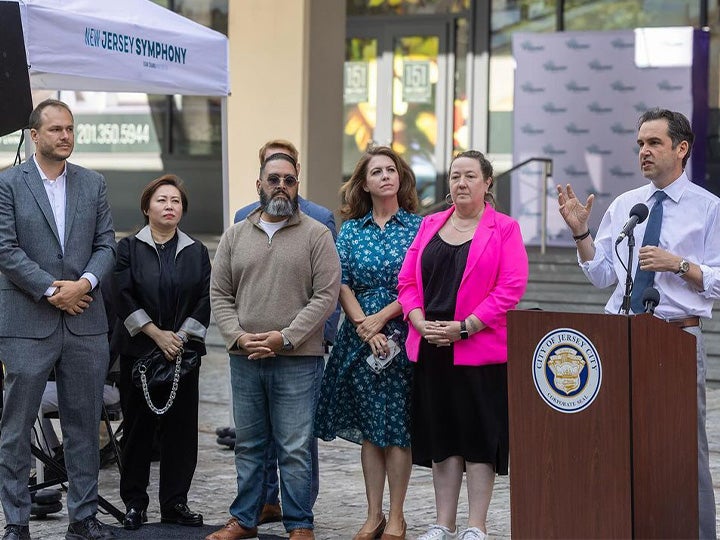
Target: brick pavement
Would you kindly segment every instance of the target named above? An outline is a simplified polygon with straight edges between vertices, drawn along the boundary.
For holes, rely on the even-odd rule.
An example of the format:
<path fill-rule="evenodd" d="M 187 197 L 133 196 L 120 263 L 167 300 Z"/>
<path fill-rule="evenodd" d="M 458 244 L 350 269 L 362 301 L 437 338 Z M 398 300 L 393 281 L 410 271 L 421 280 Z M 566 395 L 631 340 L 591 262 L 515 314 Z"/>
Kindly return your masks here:
<path fill-rule="evenodd" d="M 220 346 L 211 346 L 201 370 L 201 387 L 199 461 L 189 499 L 190 507 L 203 513 L 207 524 L 222 525 L 228 516 L 227 509 L 235 494 L 236 484 L 232 452 L 215 444 L 215 427 L 228 424 L 229 410 L 229 398 L 227 358 Z M 320 494 L 315 507 L 317 538 L 322 539 L 350 539 L 364 521 L 365 503 L 359 446 L 343 441 L 328 443 L 320 442 L 320 465 L 321 483 Z M 405 510 L 408 524 L 408 538 L 417 538 L 434 519 L 434 497 L 430 471 L 415 467 L 411 478 Z M 492 538 L 510 538 L 509 484 L 507 476 L 497 481 L 488 519 L 488 531 Z M 708 392 L 708 430 L 711 447 L 711 464 L 715 481 L 716 498 L 720 500 L 720 389 Z M 62 539 L 67 527 L 67 516 L 65 510 L 42 520 L 32 519 L 30 527 L 34 539 Z M 105 468 L 100 473 L 100 494 L 122 508 L 117 489 L 119 476 L 116 468 Z M 154 464 L 151 476 L 149 522 L 159 521 L 159 510 L 157 506 L 157 483 L 158 467 Z M 261 538 L 286 538 L 281 523 L 260 527 Z M 461 493 L 458 523 L 463 526 L 467 518 L 467 498 Z M 147 530 L 146 534 L 133 534 L 133 538 L 159 540 L 158 531 Z M 104 517 L 105 523 L 111 523 L 112 519 Z M 0 527 L 5 525 L 0 517 Z"/>

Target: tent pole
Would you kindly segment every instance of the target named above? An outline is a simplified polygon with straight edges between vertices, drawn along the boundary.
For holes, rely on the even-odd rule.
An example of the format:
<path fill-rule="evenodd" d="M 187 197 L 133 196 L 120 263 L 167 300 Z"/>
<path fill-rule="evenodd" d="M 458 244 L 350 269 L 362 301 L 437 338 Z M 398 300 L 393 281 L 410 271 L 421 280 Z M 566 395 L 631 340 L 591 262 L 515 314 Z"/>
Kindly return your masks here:
<path fill-rule="evenodd" d="M 231 225 L 230 221 L 229 202 L 229 175 L 228 152 L 228 126 L 227 103 L 227 96 L 221 97 L 221 137 L 222 159 L 222 181 L 223 203 L 223 230 L 227 229 Z"/>
<path fill-rule="evenodd" d="M 30 129 L 25 129 L 24 145 L 25 157 L 24 161 L 26 161 L 34 154 L 35 146 L 30 136 Z"/>

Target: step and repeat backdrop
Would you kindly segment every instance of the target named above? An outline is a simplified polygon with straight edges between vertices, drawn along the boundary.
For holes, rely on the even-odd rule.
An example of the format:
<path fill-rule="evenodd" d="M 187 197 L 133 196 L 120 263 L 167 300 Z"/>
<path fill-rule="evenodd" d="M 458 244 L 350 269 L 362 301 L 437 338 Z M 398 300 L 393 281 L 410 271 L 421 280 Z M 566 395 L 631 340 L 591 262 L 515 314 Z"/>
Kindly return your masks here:
<path fill-rule="evenodd" d="M 674 27 L 602 32 L 567 32 L 550 34 L 518 33 L 513 36 L 513 52 L 516 63 L 514 110 L 514 163 L 533 157 L 553 158 L 553 177 L 543 186 L 541 165 L 528 165 L 514 174 L 512 181 L 512 214 L 519 220 L 526 243 L 533 246 L 540 243 L 542 197 L 548 198 L 547 243 L 555 246 L 575 245 L 557 210 L 555 184 L 571 184 L 579 198 L 585 199 L 591 192 L 596 195 L 590 229 L 595 230 L 610 203 L 618 194 L 646 183 L 640 172 L 636 139 L 638 118 L 647 108 L 658 107 L 679 111 L 691 119 L 695 133 L 705 133 L 707 113 L 707 82 L 709 35 L 701 30 Z M 705 145 L 701 138 L 687 168 L 690 179 L 702 183 L 705 169 L 704 157 Z"/>

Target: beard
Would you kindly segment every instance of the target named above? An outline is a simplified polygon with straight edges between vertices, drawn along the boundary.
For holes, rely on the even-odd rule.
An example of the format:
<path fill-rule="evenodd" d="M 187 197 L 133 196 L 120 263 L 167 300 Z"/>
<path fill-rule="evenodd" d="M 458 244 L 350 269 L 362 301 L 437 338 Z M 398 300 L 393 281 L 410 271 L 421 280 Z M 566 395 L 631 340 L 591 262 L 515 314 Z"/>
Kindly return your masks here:
<path fill-rule="evenodd" d="M 62 162 L 69 158 L 73 151 L 74 145 L 70 143 L 69 148 L 56 147 L 53 145 L 46 143 L 41 143 L 36 146 L 36 153 L 40 154 L 44 158 L 49 161 Z"/>
<path fill-rule="evenodd" d="M 283 196 L 276 196 L 269 197 L 265 191 L 261 189 L 260 192 L 260 203 L 263 211 L 270 216 L 285 218 L 289 217 L 297 211 L 298 207 L 298 201 L 297 194 L 294 198 L 290 199 Z"/>

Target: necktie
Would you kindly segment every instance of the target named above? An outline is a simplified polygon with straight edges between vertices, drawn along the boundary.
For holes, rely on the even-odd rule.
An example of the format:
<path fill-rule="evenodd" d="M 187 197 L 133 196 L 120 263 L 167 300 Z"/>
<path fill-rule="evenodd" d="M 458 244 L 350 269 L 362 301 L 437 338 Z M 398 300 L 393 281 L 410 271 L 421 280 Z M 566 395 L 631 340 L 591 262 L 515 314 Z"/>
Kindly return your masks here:
<path fill-rule="evenodd" d="M 667 194 L 663 191 L 656 191 L 653 195 L 656 201 L 649 215 L 648 222 L 643 239 L 643 246 L 651 245 L 656 246 L 658 245 L 663 214 L 663 201 L 667 198 Z M 635 314 L 644 313 L 644 307 L 642 301 L 644 291 L 654 283 L 655 272 L 641 270 L 638 262 L 638 266 L 635 275 L 631 297 L 631 309 Z"/>

